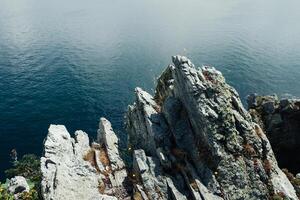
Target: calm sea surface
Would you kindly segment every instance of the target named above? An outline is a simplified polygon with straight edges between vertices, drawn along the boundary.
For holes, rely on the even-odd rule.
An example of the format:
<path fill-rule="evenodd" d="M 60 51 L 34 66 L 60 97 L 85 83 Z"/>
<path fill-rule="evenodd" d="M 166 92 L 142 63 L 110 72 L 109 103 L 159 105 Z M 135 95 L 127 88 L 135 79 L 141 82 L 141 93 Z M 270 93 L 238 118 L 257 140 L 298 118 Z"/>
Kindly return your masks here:
<path fill-rule="evenodd" d="M 64 124 L 71 133 L 78 129 L 86 131 L 91 137 L 95 138 L 99 117 L 104 116 L 111 120 L 114 128 L 122 138 L 127 137 L 122 128 L 123 116 L 127 106 L 134 98 L 133 88 L 139 86 L 149 91 L 153 91 L 155 79 L 170 62 L 172 55 L 181 54 L 189 56 L 196 65 L 212 65 L 222 71 L 228 82 L 236 88 L 244 101 L 247 94 L 255 92 L 262 94 L 271 94 L 276 93 L 281 96 L 300 96 L 300 0 L 294 0 L 166 0 L 84 0 L 0 0 L 0 166 L 1 178 L 3 170 L 9 166 L 9 153 L 12 148 L 16 148 L 19 154 L 34 153 L 41 155 L 43 139 L 45 138 L 49 124 Z"/>

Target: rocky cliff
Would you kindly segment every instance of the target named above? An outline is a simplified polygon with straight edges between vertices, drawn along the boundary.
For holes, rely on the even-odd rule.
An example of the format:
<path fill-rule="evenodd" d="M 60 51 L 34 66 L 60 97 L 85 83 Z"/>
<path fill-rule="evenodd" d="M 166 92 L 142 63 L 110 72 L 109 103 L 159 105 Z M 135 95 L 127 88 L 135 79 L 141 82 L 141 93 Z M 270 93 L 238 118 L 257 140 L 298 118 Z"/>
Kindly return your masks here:
<path fill-rule="evenodd" d="M 261 126 L 265 131 L 274 151 L 280 166 L 286 168 L 288 168 L 295 173 L 300 172 L 300 157 L 297 155 L 300 151 L 300 99 L 279 99 L 276 95 L 270 96 L 261 96 L 255 94 L 248 96 L 248 101 L 249 111 L 253 117 L 254 120 L 261 125 Z"/>
<path fill-rule="evenodd" d="M 186 57 L 174 56 L 173 64 L 167 67 L 158 80 L 154 97 L 140 88 L 135 89 L 136 100 L 133 105 L 129 106 L 126 116 L 125 124 L 129 139 L 129 148 L 132 158 L 132 164 L 125 165 L 120 155 L 118 145 L 118 139 L 111 126 L 110 122 L 104 118 L 100 119 L 97 142 L 90 144 L 87 134 L 81 131 L 76 131 L 74 140 L 63 125 L 51 125 L 45 143 L 45 153 L 41 160 L 41 166 L 43 175 L 42 188 L 44 199 L 133 199 L 139 200 L 166 199 L 175 199 L 180 200 L 189 199 L 206 200 L 231 199 L 276 199 L 284 198 L 294 200 L 298 199 L 294 189 L 287 177 L 279 168 L 270 144 L 258 121 L 253 120 L 251 115 L 245 110 L 236 91 L 226 83 L 221 73 L 212 67 L 197 68 Z"/>

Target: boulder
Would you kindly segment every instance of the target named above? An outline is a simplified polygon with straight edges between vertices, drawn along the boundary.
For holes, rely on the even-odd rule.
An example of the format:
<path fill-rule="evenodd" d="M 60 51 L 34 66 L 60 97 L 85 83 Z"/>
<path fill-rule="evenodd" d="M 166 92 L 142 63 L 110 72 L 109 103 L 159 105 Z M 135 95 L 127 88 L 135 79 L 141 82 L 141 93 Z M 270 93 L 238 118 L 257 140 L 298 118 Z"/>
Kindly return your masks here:
<path fill-rule="evenodd" d="M 9 180 L 8 187 L 8 191 L 12 194 L 14 195 L 15 199 L 19 199 L 19 195 L 24 192 L 29 192 L 29 186 L 26 180 L 23 176 L 15 176 Z"/>

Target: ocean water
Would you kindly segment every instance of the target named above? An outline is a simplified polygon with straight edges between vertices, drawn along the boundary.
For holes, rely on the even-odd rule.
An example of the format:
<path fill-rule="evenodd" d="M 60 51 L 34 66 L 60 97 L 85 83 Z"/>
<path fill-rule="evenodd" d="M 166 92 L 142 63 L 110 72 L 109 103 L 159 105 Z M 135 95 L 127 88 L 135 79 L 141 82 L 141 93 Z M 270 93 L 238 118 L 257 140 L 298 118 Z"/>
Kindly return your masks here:
<path fill-rule="evenodd" d="M 137 85 L 153 93 L 155 79 L 170 62 L 172 55 L 181 54 L 188 56 L 197 66 L 211 65 L 222 71 L 228 82 L 237 89 L 243 102 L 249 93 L 270 94 L 276 93 L 280 96 L 300 96 L 300 11 L 300 1 L 296 0 L 281 1 L 277 0 L 163 0 L 111 0 L 107 1 L 103 0 L 53 0 L 49 1 L 33 0 L 0 0 L 0 177 L 3 178 L 3 172 L 9 165 L 9 153 L 11 149 L 16 148 L 20 156 L 26 153 L 42 154 L 42 146 L 49 124 L 65 124 L 70 133 L 80 129 L 86 131 L 93 139 L 96 135 L 99 118 L 103 116 L 109 119 L 117 133 L 125 140 L 126 134 L 123 129 L 123 117 L 127 107 L 134 99 L 134 89 Z"/>

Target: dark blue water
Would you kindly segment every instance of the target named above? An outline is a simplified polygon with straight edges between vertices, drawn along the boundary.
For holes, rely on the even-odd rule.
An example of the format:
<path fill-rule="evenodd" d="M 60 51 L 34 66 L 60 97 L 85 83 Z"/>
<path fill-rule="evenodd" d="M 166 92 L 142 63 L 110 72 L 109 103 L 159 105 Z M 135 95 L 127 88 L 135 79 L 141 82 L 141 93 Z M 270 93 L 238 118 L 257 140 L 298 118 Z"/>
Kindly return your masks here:
<path fill-rule="evenodd" d="M 41 155 L 43 141 L 50 123 L 65 124 L 71 133 L 80 128 L 95 138 L 99 117 L 104 116 L 111 120 L 115 129 L 121 137 L 126 138 L 122 128 L 123 116 L 128 104 L 134 100 L 133 90 L 137 85 L 152 92 L 155 79 L 170 62 L 171 55 L 182 54 L 189 56 L 196 65 L 209 64 L 221 70 L 227 79 L 238 91 L 243 99 L 250 93 L 270 94 L 276 93 L 282 96 L 300 96 L 299 82 L 300 78 L 300 2 L 296 0 L 277 1 L 271 0 L 209 0 L 142 0 L 89 0 L 85 1 L 73 0 L 0 0 L 0 173 L 9 166 L 9 153 L 12 148 L 16 148 L 19 154 L 34 153 Z"/>

